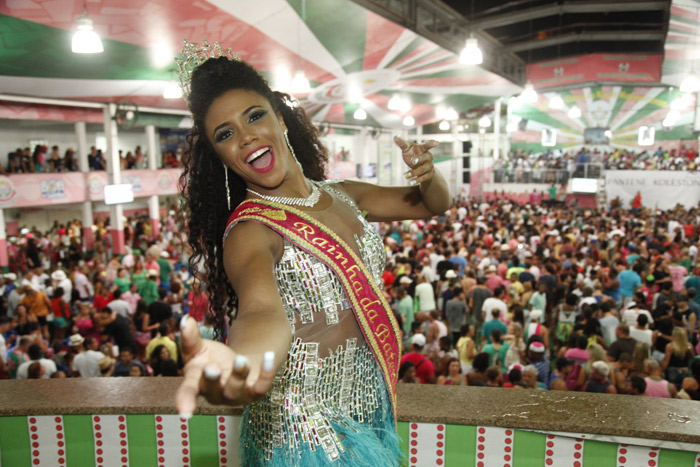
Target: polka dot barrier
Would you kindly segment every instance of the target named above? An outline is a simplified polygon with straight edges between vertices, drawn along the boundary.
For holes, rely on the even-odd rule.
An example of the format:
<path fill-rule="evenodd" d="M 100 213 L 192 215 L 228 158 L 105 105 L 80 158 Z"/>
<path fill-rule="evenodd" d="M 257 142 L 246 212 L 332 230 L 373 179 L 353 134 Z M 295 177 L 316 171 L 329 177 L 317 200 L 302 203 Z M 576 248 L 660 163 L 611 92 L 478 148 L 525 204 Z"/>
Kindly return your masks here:
<path fill-rule="evenodd" d="M 181 423 L 179 427 L 181 432 L 181 436 L 183 440 L 182 444 L 183 446 L 181 449 L 182 461 L 183 465 L 187 465 L 189 463 L 189 459 L 187 446 L 189 445 L 189 439 L 188 424 L 186 419 L 180 418 Z"/>
<path fill-rule="evenodd" d="M 222 467 L 227 467 L 229 459 L 227 455 L 230 441 L 229 440 L 236 436 L 233 432 L 232 417 L 219 416 L 217 419 L 217 432 L 219 440 L 218 457 L 219 455 L 219 465 Z"/>
<path fill-rule="evenodd" d="M 39 458 L 40 452 L 39 448 L 41 444 L 37 441 L 39 436 L 35 434 L 38 429 L 36 425 L 37 421 L 35 417 L 28 418 L 29 428 L 30 432 L 35 433 L 31 435 L 32 440 L 34 440 L 33 445 L 34 448 L 31 453 L 32 457 L 32 463 L 36 465 L 40 462 Z"/>
<path fill-rule="evenodd" d="M 57 436 L 56 445 L 58 460 L 57 458 L 58 467 L 65 467 L 66 463 L 65 452 L 62 448 L 64 443 L 61 441 L 63 429 L 64 429 L 63 422 L 63 418 L 60 416 L 55 416 L 54 420 Z M 58 435 L 61 435 L 61 438 L 58 438 Z"/>
<path fill-rule="evenodd" d="M 440 466 L 444 465 L 445 460 L 444 458 L 446 445 L 444 441 L 446 428 L 444 424 L 417 423 L 413 422 L 408 424 L 409 428 L 410 452 L 409 467 L 428 465 L 436 465 Z"/>

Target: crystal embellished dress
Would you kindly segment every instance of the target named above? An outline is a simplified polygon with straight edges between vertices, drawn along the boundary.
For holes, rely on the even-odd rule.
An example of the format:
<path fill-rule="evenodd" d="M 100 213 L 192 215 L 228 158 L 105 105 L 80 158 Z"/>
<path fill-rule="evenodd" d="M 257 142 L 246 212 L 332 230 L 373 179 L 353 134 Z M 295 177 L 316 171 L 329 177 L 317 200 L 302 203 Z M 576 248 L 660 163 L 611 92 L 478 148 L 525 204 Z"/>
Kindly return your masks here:
<path fill-rule="evenodd" d="M 267 396 L 245 408 L 241 433 L 242 465 L 287 466 L 359 465 L 376 466 L 397 466 L 401 456 L 386 385 L 379 367 L 358 325 L 345 292 L 338 278 L 330 268 L 318 259 L 285 238 L 283 255 L 274 270 L 278 288 L 291 329 L 293 337 L 285 367 L 279 371 Z M 373 281 L 380 285 L 386 257 L 381 238 L 365 219 L 354 202 L 333 186 L 333 182 L 315 182 L 339 202 L 348 204 L 355 212 L 363 228 L 363 235 L 354 236 L 362 260 L 371 272 Z"/>

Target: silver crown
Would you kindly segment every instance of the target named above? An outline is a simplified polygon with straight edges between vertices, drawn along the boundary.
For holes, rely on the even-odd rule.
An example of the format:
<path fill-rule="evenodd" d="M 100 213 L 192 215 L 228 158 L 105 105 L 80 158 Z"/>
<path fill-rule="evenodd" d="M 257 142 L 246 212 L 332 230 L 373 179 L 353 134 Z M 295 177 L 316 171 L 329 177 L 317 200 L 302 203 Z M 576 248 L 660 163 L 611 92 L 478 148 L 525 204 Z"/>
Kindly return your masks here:
<path fill-rule="evenodd" d="M 208 43 L 205 38 L 201 43 L 184 41 L 184 47 L 181 53 L 184 57 L 183 59 L 176 58 L 178 69 L 177 73 L 184 98 L 188 100 L 190 93 L 191 76 L 194 70 L 200 65 L 210 58 L 226 57 L 231 60 L 240 60 L 239 56 L 229 48 L 223 49 L 217 41 L 212 45 Z"/>

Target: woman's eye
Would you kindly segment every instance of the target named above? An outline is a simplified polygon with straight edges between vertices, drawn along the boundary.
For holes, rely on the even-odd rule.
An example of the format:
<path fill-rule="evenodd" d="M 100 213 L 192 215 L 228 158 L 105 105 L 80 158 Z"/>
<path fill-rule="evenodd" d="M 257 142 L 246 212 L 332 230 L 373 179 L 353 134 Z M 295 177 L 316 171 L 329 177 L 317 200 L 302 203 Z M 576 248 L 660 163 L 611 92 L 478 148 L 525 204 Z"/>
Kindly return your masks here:
<path fill-rule="evenodd" d="M 252 113 L 249 120 L 251 123 L 257 120 L 263 116 L 268 112 L 265 111 L 257 111 L 253 113 Z"/>
<path fill-rule="evenodd" d="M 231 130 L 224 130 L 217 134 L 216 138 L 216 142 L 220 142 L 225 140 L 229 138 L 233 133 Z"/>

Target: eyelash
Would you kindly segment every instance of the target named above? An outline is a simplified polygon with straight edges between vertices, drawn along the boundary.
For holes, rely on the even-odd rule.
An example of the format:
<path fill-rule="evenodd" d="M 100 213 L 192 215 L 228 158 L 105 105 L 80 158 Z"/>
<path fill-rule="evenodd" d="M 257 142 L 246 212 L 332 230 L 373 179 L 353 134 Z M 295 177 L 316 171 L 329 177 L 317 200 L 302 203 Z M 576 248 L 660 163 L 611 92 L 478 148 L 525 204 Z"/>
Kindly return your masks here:
<path fill-rule="evenodd" d="M 225 130 L 216 135 L 216 143 L 223 141 L 228 138 L 233 134 L 233 130 Z M 249 123 L 253 123 L 263 117 L 268 111 L 261 110 L 255 112 L 251 114 L 249 119 Z"/>

